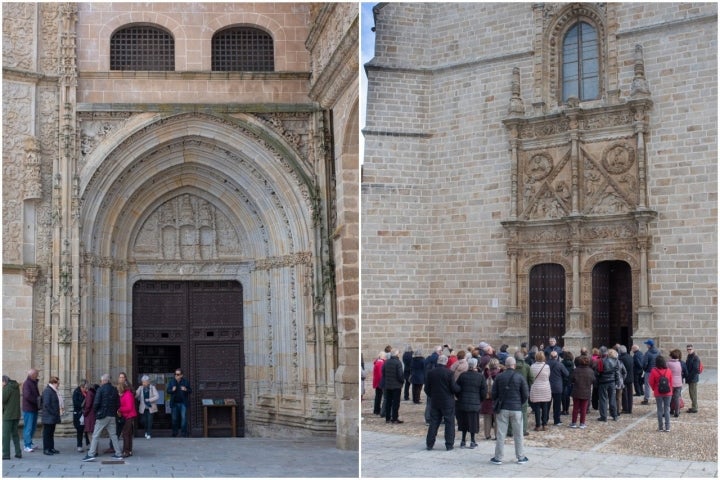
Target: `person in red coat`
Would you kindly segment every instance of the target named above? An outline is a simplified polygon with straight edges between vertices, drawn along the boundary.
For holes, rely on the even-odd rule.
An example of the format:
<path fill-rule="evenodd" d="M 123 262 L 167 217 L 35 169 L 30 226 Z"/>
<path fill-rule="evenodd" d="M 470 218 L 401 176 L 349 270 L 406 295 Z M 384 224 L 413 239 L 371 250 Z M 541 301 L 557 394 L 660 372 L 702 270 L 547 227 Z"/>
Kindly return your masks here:
<path fill-rule="evenodd" d="M 672 372 L 667 366 L 665 358 L 659 355 L 656 359 L 656 363 L 654 368 L 650 372 L 648 383 L 653 392 L 656 401 L 658 422 L 659 427 L 658 430 L 668 432 L 670 431 L 670 406 L 672 395 Z M 669 387 L 667 392 L 660 392 L 660 381 L 661 377 L 667 378 Z M 664 420 L 664 430 L 663 427 L 663 418 Z"/>
<path fill-rule="evenodd" d="M 383 368 L 386 357 L 386 352 L 380 352 L 373 364 L 373 378 L 372 380 L 375 391 L 374 405 L 373 412 L 376 416 L 381 414 L 381 406 L 383 394 L 382 381 L 382 376 Z"/>
<path fill-rule="evenodd" d="M 120 404 L 118 412 L 125 420 L 121 434 L 123 441 L 123 451 L 122 456 L 127 457 L 132 456 L 132 448 L 134 424 L 134 418 L 137 417 L 137 411 L 135 405 L 135 400 L 134 393 L 131 386 L 126 383 L 118 383 L 118 390 L 120 397 Z"/>

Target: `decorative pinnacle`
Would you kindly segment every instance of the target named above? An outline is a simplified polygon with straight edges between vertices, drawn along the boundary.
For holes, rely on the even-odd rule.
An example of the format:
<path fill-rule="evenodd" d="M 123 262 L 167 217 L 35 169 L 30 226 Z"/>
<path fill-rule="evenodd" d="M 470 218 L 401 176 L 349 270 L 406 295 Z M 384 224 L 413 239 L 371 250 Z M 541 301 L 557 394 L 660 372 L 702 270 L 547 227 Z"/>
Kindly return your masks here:
<path fill-rule="evenodd" d="M 508 112 L 512 115 L 524 115 L 525 111 L 523 101 L 521 97 L 520 71 L 519 67 L 514 67 L 512 74 L 511 93 L 511 97 Z"/>
<path fill-rule="evenodd" d="M 631 98 L 636 98 L 648 96 L 650 95 L 649 85 L 645 77 L 645 71 L 643 53 L 643 47 L 638 43 L 635 47 L 634 58 L 635 62 L 634 67 L 634 76 L 631 87 Z"/>

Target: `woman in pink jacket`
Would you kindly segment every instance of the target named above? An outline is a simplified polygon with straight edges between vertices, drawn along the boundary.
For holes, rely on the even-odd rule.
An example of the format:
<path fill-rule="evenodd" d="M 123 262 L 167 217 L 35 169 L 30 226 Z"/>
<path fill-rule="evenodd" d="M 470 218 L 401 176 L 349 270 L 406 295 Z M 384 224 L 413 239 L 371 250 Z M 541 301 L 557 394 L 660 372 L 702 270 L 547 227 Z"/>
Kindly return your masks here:
<path fill-rule="evenodd" d="M 670 407 L 670 415 L 677 417 L 679 416 L 680 402 L 682 390 L 682 380 L 683 376 L 681 358 L 682 354 L 679 349 L 675 349 L 670 352 L 670 358 L 667 362 L 667 367 L 672 373 L 673 380 L 672 383 L 672 397 Z"/>
<path fill-rule="evenodd" d="M 123 451 L 122 456 L 127 457 L 132 456 L 132 448 L 134 425 L 134 418 L 137 417 L 137 411 L 135 405 L 135 400 L 134 393 L 131 386 L 127 383 L 118 383 L 118 390 L 120 397 L 120 406 L 117 413 L 123 417 L 125 421 L 121 434 L 123 441 Z"/>
<path fill-rule="evenodd" d="M 673 382 L 671 369 L 667 368 L 666 359 L 660 355 L 656 359 L 656 365 L 651 371 L 648 379 L 648 383 L 652 390 L 656 401 L 658 422 L 659 427 L 658 430 L 668 432 L 670 431 L 670 403 L 672 396 L 672 386 Z M 661 391 L 661 377 L 667 378 L 667 391 Z M 665 427 L 663 430 L 663 418 L 665 422 Z"/>

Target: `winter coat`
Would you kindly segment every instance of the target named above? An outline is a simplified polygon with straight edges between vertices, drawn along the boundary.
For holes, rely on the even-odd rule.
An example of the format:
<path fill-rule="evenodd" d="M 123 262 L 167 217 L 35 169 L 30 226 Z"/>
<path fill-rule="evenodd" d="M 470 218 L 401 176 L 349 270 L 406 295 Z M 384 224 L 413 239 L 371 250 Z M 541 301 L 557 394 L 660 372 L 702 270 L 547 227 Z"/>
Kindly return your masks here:
<path fill-rule="evenodd" d="M 410 380 L 412 384 L 417 385 L 424 385 L 425 381 L 425 367 L 424 363 L 425 359 L 421 356 L 414 356 L 412 360 L 411 367 L 411 375 Z"/>
<path fill-rule="evenodd" d="M 682 366 L 680 360 L 670 358 L 667 362 L 667 367 L 672 373 L 672 378 L 671 387 L 682 387 Z"/>
<path fill-rule="evenodd" d="M 39 382 L 38 378 L 34 380 L 28 376 L 22 386 L 22 402 L 21 406 L 23 412 L 32 412 L 36 413 L 39 411 L 38 400 L 40 396 L 39 388 L 38 386 Z"/>
<path fill-rule="evenodd" d="M 427 371 L 424 390 L 428 397 L 430 397 L 432 408 L 441 409 L 453 409 L 455 404 L 455 393 L 460 393 L 460 387 L 453 381 L 453 373 L 443 365 L 439 365 L 428 372 Z"/>
<path fill-rule="evenodd" d="M 437 360 L 439 356 L 437 352 L 433 352 L 432 354 L 425 358 L 424 363 L 426 377 L 427 379 L 427 374 L 430 370 L 434 369 L 437 365 Z"/>
<path fill-rule="evenodd" d="M 595 373 L 589 365 L 582 365 L 575 368 L 573 371 L 571 379 L 572 387 L 571 397 L 582 400 L 587 400 L 591 399 L 591 389 L 595 380 Z"/>
<path fill-rule="evenodd" d="M 390 390 L 401 389 L 404 384 L 403 365 L 399 358 L 393 356 L 384 363 L 383 368 L 384 388 Z"/>
<path fill-rule="evenodd" d="M 598 360 L 597 365 L 598 384 L 616 383 L 616 373 L 619 367 L 617 359 L 612 358 L 605 356 Z"/>
<path fill-rule="evenodd" d="M 144 386 L 142 385 L 139 386 L 135 394 L 135 398 L 137 398 L 139 402 L 139 414 L 142 415 L 145 411 L 148 407 L 150 412 L 154 413 L 158 411 L 157 402 L 160 398 L 157 390 L 154 385 L 150 384 L 148 387 L 149 393 L 147 400 L 144 397 L 144 392 L 143 394 Z M 151 405 L 147 407 L 145 403 L 146 401 Z"/>
<path fill-rule="evenodd" d="M 643 369 L 646 373 L 651 371 L 655 366 L 655 361 L 657 357 L 660 353 L 658 349 L 654 346 L 647 350 L 643 356 Z"/>
<path fill-rule="evenodd" d="M 41 414 L 41 422 L 44 424 L 57 424 L 61 423 L 60 404 L 58 394 L 53 388 L 47 385 L 42 394 L 42 400 L 43 408 Z"/>
<path fill-rule="evenodd" d="M 10 380 L 3 388 L 3 420 L 20 420 L 20 390 L 18 382 L 14 380 Z"/>
<path fill-rule="evenodd" d="M 536 362 L 531 365 L 530 370 L 533 377 L 533 382 L 530 388 L 530 394 L 529 398 L 531 402 L 550 402 L 552 398 L 551 388 L 549 380 L 550 374 L 550 369 L 545 362 Z"/>
<path fill-rule="evenodd" d="M 615 386 L 616 390 L 621 390 L 624 388 L 625 380 L 628 376 L 627 371 L 623 362 L 618 360 L 617 362 L 618 366 L 615 375 Z"/>
<path fill-rule="evenodd" d="M 686 359 L 687 373 L 686 378 L 686 382 L 691 383 L 697 383 L 699 380 L 699 370 L 700 360 L 697 354 L 693 353 L 688 355 Z"/>
<path fill-rule="evenodd" d="M 643 353 L 639 350 L 637 350 L 633 355 L 633 371 L 636 372 L 643 372 L 643 366 L 644 358 Z"/>
<path fill-rule="evenodd" d="M 502 410 L 521 411 L 523 406 L 528 400 L 528 386 L 523 376 L 519 374 L 513 368 L 509 368 L 497 376 L 493 385 L 491 395 L 492 400 L 500 398 Z"/>
<path fill-rule="evenodd" d="M 670 385 L 672 388 L 672 373 L 670 369 L 666 368 L 665 369 L 653 368 L 650 373 L 648 380 L 649 385 L 653 391 L 654 397 L 667 397 L 672 396 L 672 389 L 671 387 L 670 392 L 661 394 L 658 390 L 659 386 L 659 380 L 661 376 L 665 376 L 667 378 Z"/>
<path fill-rule="evenodd" d="M 565 366 L 558 360 L 549 360 L 547 363 L 550 368 L 550 376 L 549 378 L 552 394 L 559 394 L 563 393 L 563 388 L 566 381 L 569 377 L 569 373 Z"/>
<path fill-rule="evenodd" d="M 411 366 L 413 355 L 413 351 L 408 351 L 403 353 L 402 361 L 403 363 L 404 380 L 408 382 L 411 374 Z"/>
<path fill-rule="evenodd" d="M 571 377 L 573 372 L 575 368 L 575 364 L 573 360 L 569 360 L 563 359 L 561 362 L 568 372 L 568 376 L 564 379 L 564 385 L 565 387 L 569 386 Z"/>
<path fill-rule="evenodd" d="M 82 428 L 84 431 L 84 426 L 80 425 L 80 419 L 82 415 L 82 406 L 86 396 L 82 391 L 82 390 L 79 386 L 74 389 L 72 396 L 73 410 L 72 412 L 73 416 L 73 423 L 76 429 Z"/>
<path fill-rule="evenodd" d="M 118 411 L 121 416 L 127 420 L 132 418 L 137 417 L 137 411 L 135 407 L 135 401 L 133 393 L 131 390 L 125 390 L 120 397 L 120 402 L 119 406 Z"/>
<path fill-rule="evenodd" d="M 529 389 L 534 379 L 530 370 L 530 365 L 526 364 L 524 360 L 516 360 L 516 366 L 515 368 L 516 372 L 521 374 L 526 381 Z"/>
<path fill-rule="evenodd" d="M 173 404 L 182 404 L 189 405 L 189 395 L 192 391 L 189 381 L 184 377 L 178 382 L 175 378 L 171 379 L 167 386 L 167 390 L 170 395 L 170 406 L 172 407 Z M 184 386 L 187 389 L 184 391 L 180 388 Z"/>
<path fill-rule="evenodd" d="M 96 413 L 93 407 L 94 399 L 95 399 L 97 386 L 89 387 L 83 408 L 84 422 L 84 431 L 88 433 L 93 433 L 96 420 Z"/>
<path fill-rule="evenodd" d="M 485 368 L 483 374 L 486 384 L 486 394 L 481 404 L 480 413 L 484 415 L 492 415 L 495 413 L 493 408 L 492 393 L 492 389 L 494 385 L 495 380 L 502 371 L 498 369 L 489 370 L 489 368 Z"/>
<path fill-rule="evenodd" d="M 633 384 L 634 380 L 634 360 L 630 354 L 626 352 L 619 355 L 619 360 L 625 367 L 627 374 L 624 380 L 624 385 Z"/>
<path fill-rule="evenodd" d="M 115 417 L 119 406 L 119 395 L 117 389 L 109 382 L 102 385 L 97 389 L 93 402 L 93 407 L 96 414 L 96 419 L 102 419 L 108 417 Z"/>
<path fill-rule="evenodd" d="M 381 384 L 383 373 L 383 366 L 386 360 L 380 359 L 376 359 L 373 364 L 373 389 L 381 388 Z"/>
<path fill-rule="evenodd" d="M 476 412 L 480 411 L 480 406 L 482 401 L 486 395 L 486 383 L 482 374 L 474 370 L 469 370 L 460 374 L 457 381 L 457 385 L 461 388 L 456 404 L 457 411 L 472 412 Z"/>

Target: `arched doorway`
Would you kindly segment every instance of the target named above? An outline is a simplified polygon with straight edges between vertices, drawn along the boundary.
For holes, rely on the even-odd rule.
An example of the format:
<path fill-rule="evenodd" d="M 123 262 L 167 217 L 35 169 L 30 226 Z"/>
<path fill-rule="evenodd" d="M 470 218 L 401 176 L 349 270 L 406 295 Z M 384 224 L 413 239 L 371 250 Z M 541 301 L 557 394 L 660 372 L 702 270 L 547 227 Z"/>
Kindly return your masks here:
<path fill-rule="evenodd" d="M 237 406 L 236 427 L 239 436 L 244 436 L 244 408 L 243 293 L 241 283 L 234 281 L 189 281 L 141 280 L 133 284 L 132 325 L 134 384 L 139 384 L 142 375 L 148 375 L 161 394 L 159 410 L 155 416 L 153 430 L 155 435 L 166 436 L 170 434 L 170 410 L 164 390 L 176 368 L 182 368 L 193 390 L 188 418 L 190 430 L 196 432 L 203 430 L 202 399 L 232 399 Z M 229 409 L 213 409 L 211 419 L 213 433 L 229 435 L 232 429 Z"/>
<path fill-rule="evenodd" d="M 617 343 L 624 345 L 629 345 L 633 334 L 632 327 L 632 280 L 630 265 L 623 261 L 612 260 L 600 262 L 593 267 L 592 278 L 592 338 L 593 346 L 611 346 Z"/>
<path fill-rule="evenodd" d="M 530 345 L 546 344 L 550 336 L 556 337 L 559 345 L 563 345 L 562 337 L 565 332 L 565 295 L 565 270 L 562 265 L 550 263 L 536 265 L 531 269 L 529 284 L 530 292 L 529 299 L 530 303 L 529 310 L 530 323 L 529 328 Z"/>

